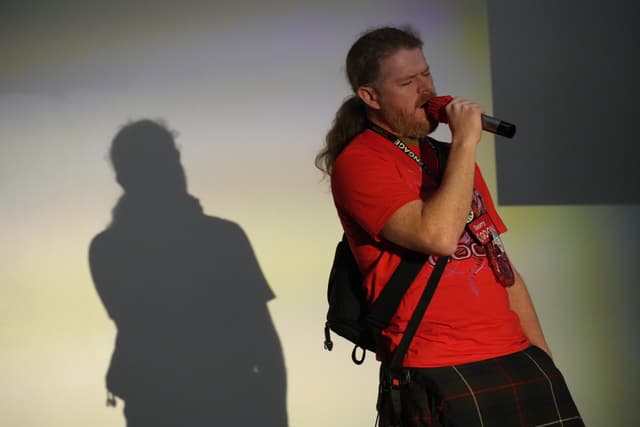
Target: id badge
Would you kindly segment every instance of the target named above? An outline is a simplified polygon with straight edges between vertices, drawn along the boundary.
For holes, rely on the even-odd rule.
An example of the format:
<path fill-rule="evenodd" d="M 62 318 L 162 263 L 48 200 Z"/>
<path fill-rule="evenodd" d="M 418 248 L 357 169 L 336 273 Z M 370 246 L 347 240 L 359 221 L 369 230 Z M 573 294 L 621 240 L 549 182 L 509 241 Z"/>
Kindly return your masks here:
<path fill-rule="evenodd" d="M 488 214 L 486 212 L 480 216 L 476 218 L 468 224 L 468 230 L 479 243 L 484 246 L 492 240 L 493 234 L 495 234 L 495 229 L 491 220 Z"/>
<path fill-rule="evenodd" d="M 469 223 L 467 228 L 469 232 L 485 249 L 489 264 L 497 281 L 505 287 L 511 286 L 515 281 L 514 273 L 509 261 L 504 244 L 497 231 L 488 213 L 484 213 Z"/>

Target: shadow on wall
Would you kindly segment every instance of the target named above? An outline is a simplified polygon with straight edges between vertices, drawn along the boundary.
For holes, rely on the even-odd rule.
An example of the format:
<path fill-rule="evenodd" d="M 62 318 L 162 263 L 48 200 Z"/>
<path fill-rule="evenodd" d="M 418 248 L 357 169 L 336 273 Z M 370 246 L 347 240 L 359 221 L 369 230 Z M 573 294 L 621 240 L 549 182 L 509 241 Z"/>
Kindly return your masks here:
<path fill-rule="evenodd" d="M 107 390 L 125 401 L 124 413 L 129 427 L 174 426 L 287 426 L 286 395 L 286 374 L 281 346 L 266 304 L 274 296 L 264 278 L 248 240 L 242 229 L 233 222 L 205 215 L 197 199 L 187 193 L 185 174 L 171 132 L 154 121 L 142 120 L 125 126 L 114 138 L 111 149 L 111 159 L 124 193 L 114 208 L 112 223 L 94 238 L 90 247 L 90 265 L 95 287 L 109 315 L 117 325 L 117 338 L 106 380 Z"/>

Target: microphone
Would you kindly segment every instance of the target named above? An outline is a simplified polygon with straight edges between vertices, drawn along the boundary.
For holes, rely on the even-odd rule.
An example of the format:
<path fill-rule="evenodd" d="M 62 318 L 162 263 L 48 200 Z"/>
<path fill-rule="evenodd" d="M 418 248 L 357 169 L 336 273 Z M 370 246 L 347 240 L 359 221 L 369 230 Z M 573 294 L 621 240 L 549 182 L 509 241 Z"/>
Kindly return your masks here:
<path fill-rule="evenodd" d="M 495 134 L 509 138 L 513 137 L 516 131 L 516 127 L 515 125 L 487 115 L 483 114 L 481 116 L 482 126 L 484 130 Z M 448 123 L 448 119 L 445 107 L 453 98 L 450 96 L 435 96 L 430 98 L 426 105 L 426 110 L 427 116 L 441 123 Z"/>

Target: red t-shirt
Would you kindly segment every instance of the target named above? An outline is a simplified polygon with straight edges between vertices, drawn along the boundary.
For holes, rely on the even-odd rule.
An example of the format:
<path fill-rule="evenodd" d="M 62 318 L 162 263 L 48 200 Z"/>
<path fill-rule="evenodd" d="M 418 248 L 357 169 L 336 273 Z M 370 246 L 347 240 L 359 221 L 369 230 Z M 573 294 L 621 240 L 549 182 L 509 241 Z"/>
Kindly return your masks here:
<path fill-rule="evenodd" d="M 432 300 L 405 357 L 404 367 L 435 367 L 466 363 L 509 354 L 526 348 L 529 343 L 522 330 L 518 316 L 510 309 L 506 289 L 496 281 L 483 250 L 466 231 L 461 237 L 457 249 L 447 266 Z M 354 138 L 338 157 L 332 171 L 331 184 L 334 201 L 347 238 L 364 276 L 364 283 L 370 304 L 374 301 L 400 262 L 404 250 L 381 237 L 380 232 L 390 217 L 401 207 L 414 200 L 427 200 L 438 184 L 413 160 L 387 139 L 368 129 Z M 389 326 L 383 333 L 383 352 L 393 351 L 398 344 L 435 264 L 431 256 L 405 295 Z M 503 234 L 506 228 L 497 213 L 485 182 L 476 165 L 474 183 L 474 197 L 484 205 L 498 231 Z M 423 144 L 419 156 L 437 176 L 438 158 L 428 144 Z"/>

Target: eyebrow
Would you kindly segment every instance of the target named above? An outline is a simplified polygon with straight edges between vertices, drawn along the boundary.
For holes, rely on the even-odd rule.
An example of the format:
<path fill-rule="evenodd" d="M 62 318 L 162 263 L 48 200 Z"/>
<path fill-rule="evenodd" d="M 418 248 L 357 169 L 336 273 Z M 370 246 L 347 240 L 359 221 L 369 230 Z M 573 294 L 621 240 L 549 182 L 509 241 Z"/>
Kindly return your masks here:
<path fill-rule="evenodd" d="M 415 73 L 411 75 L 401 77 L 396 80 L 398 81 L 402 81 L 410 79 L 415 77 L 418 75 L 426 73 L 430 73 L 430 67 L 427 66 L 425 69 L 417 73 Z"/>

